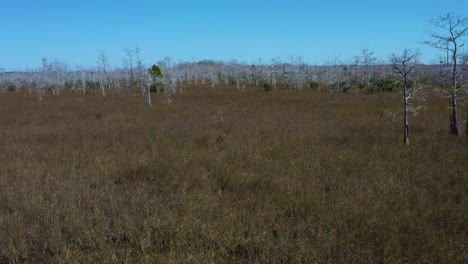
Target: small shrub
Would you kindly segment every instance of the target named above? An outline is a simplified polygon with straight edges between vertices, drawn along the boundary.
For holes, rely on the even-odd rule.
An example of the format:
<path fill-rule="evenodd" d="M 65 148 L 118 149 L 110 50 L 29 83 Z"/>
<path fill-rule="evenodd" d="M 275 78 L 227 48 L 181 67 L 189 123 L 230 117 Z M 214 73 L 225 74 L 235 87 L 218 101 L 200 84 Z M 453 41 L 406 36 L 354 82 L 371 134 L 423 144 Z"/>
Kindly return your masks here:
<path fill-rule="evenodd" d="M 390 78 L 387 78 L 383 79 L 378 79 L 372 80 L 373 85 L 378 88 L 379 88 L 380 91 L 393 91 L 396 87 L 396 83 L 394 79 Z"/>
<path fill-rule="evenodd" d="M 150 91 L 153 92 L 163 92 L 165 91 L 163 82 L 159 81 L 155 82 L 150 85 Z"/>
<path fill-rule="evenodd" d="M 218 142 L 222 142 L 227 138 L 227 134 L 225 132 L 221 131 L 218 135 L 217 140 Z"/>
<path fill-rule="evenodd" d="M 158 84 L 156 83 L 154 83 L 150 85 L 150 91 L 153 92 L 157 92 L 158 90 Z"/>
<path fill-rule="evenodd" d="M 8 84 L 7 90 L 8 92 L 12 92 L 16 91 L 17 87 L 15 86 L 17 85 L 11 84 L 9 86 Z"/>
<path fill-rule="evenodd" d="M 428 84 L 430 80 L 428 76 L 422 76 L 418 78 L 417 81 L 419 83 L 424 84 Z"/>
<path fill-rule="evenodd" d="M 265 92 L 270 92 L 272 89 L 272 87 L 270 83 L 265 82 L 264 84 L 263 82 L 263 87 Z"/>
<path fill-rule="evenodd" d="M 381 91 L 381 89 L 379 87 L 375 86 L 371 86 L 367 88 L 366 91 L 367 93 L 371 94 L 375 94 Z"/>
<path fill-rule="evenodd" d="M 313 81 L 309 83 L 309 87 L 312 89 L 316 90 L 320 88 L 320 83 L 316 81 Z"/>
<path fill-rule="evenodd" d="M 358 89 L 361 90 L 367 87 L 368 86 L 364 83 L 359 83 L 358 85 Z"/>
<path fill-rule="evenodd" d="M 339 90 L 342 92 L 348 92 L 351 88 L 351 87 L 348 83 L 344 82 L 341 82 L 339 85 Z"/>
<path fill-rule="evenodd" d="M 73 83 L 74 82 L 68 81 L 64 83 L 63 89 L 66 90 L 72 90 L 73 88 Z"/>

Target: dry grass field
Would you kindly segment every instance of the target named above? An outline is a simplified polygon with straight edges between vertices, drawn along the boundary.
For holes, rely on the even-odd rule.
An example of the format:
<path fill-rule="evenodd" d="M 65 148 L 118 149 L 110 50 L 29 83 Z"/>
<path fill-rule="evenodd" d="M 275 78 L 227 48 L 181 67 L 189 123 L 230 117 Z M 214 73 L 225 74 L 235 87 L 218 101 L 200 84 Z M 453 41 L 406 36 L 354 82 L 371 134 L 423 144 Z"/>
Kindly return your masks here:
<path fill-rule="evenodd" d="M 425 109 L 410 119 L 410 146 L 402 145 L 402 118 L 391 119 L 384 112 L 400 107 L 400 93 L 364 94 L 337 94 L 332 128 L 328 124 L 328 94 L 309 90 L 268 93 L 251 88 L 245 93 L 238 93 L 232 89 L 204 89 L 198 88 L 175 95 L 170 106 L 161 95 L 153 95 L 153 107 L 147 107 L 142 96 L 110 93 L 106 97 L 74 94 L 47 96 L 40 103 L 35 96 L 6 93 L 0 96 L 0 263 L 466 263 L 468 228 L 468 138 L 449 136 L 447 103 L 445 99 L 430 98 Z"/>

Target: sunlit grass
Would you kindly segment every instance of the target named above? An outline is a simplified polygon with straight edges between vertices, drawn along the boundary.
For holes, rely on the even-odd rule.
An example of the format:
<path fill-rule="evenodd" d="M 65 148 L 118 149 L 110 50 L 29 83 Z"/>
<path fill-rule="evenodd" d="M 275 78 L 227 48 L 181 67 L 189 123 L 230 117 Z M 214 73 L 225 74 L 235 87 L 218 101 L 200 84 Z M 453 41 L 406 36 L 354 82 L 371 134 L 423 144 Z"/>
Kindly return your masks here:
<path fill-rule="evenodd" d="M 110 94 L 105 97 L 66 95 L 58 97 L 47 96 L 39 103 L 34 96 L 0 95 L 0 150 L 0 262 L 119 263 L 123 262 L 262 263 L 302 262 L 413 263 L 466 263 L 467 185 L 468 150 L 466 138 L 451 137 L 448 132 L 448 114 L 445 101 L 433 98 L 427 101 L 428 108 L 410 120 L 411 146 L 402 145 L 401 120 L 387 117 L 384 110 L 399 108 L 399 94 L 338 94 L 335 98 L 333 127 L 328 126 L 328 95 L 309 91 L 280 91 L 268 94 L 259 89 L 250 88 L 246 94 L 224 89 L 191 89 L 174 97 L 170 105 L 155 95 L 152 107 L 146 107 L 141 96 Z"/>

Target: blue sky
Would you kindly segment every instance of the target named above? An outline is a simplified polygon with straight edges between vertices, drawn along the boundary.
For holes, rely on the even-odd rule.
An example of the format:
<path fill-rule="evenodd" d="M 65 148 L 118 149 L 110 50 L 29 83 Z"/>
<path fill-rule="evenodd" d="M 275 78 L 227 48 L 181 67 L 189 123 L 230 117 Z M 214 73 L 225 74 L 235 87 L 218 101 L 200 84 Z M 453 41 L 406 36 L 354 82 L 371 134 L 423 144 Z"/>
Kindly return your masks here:
<path fill-rule="evenodd" d="M 422 62 L 431 63 L 437 58 L 437 51 L 417 43 L 427 38 L 425 34 L 429 28 L 428 19 L 450 12 L 466 16 L 468 12 L 468 0 L 402 0 L 384 1 L 374 0 L 336 1 L 332 0 L 310 1 L 292 0 L 288 1 L 264 0 L 210 1 L 205 0 L 193 1 L 148 1 L 30 0 L 0 0 L 0 23 L 2 30 L 0 45 L 0 67 L 9 70 L 20 70 L 39 67 L 42 57 L 61 60 L 73 67 L 79 66 L 90 67 L 96 65 L 99 52 L 103 51 L 109 56 L 111 67 L 121 67 L 125 56 L 124 49 L 137 47 L 141 49 L 145 64 L 151 64 L 166 56 L 172 57 L 175 61 L 196 59 L 236 60 L 251 63 L 261 58 L 266 62 L 278 57 L 285 61 L 291 56 L 302 56 L 307 63 L 320 64 L 338 57 L 341 61 L 350 61 L 353 56 L 359 55 L 361 48 L 369 48 L 378 58 L 387 60 L 388 56 L 405 48 L 420 48 Z"/>

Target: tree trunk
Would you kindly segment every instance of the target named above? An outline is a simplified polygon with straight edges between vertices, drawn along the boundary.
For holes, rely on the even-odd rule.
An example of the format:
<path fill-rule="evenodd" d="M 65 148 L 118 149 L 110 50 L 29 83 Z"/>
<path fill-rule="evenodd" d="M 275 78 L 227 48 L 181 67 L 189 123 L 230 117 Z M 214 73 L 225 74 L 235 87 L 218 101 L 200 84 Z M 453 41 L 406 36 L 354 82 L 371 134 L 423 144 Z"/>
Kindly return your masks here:
<path fill-rule="evenodd" d="M 453 55 L 452 60 L 453 58 L 452 79 L 452 90 L 450 102 L 450 130 L 451 134 L 455 135 L 459 135 L 457 119 L 456 94 L 457 92 L 457 83 L 456 79 L 457 67 L 457 58 L 456 56 L 457 46 L 454 41 L 454 43 L 455 48 L 452 55 Z"/>
<path fill-rule="evenodd" d="M 449 100 L 450 106 L 450 133 L 454 135 L 459 135 L 458 127 L 457 122 L 457 118 L 456 99 L 453 93 Z"/>
<path fill-rule="evenodd" d="M 330 93 L 329 102 L 329 124 L 330 128 L 332 126 L 333 118 L 333 92 Z"/>
<path fill-rule="evenodd" d="M 407 146 L 409 143 L 409 133 L 408 116 L 408 109 L 407 105 L 408 103 L 407 92 L 406 75 L 405 77 L 403 90 L 404 108 L 404 142 Z"/>
<path fill-rule="evenodd" d="M 147 105 L 150 106 L 152 105 L 151 98 L 151 93 L 150 84 L 148 84 L 147 89 Z"/>
<path fill-rule="evenodd" d="M 104 85 L 102 81 L 100 81 L 100 85 L 102 96 L 105 96 L 105 90 Z"/>

